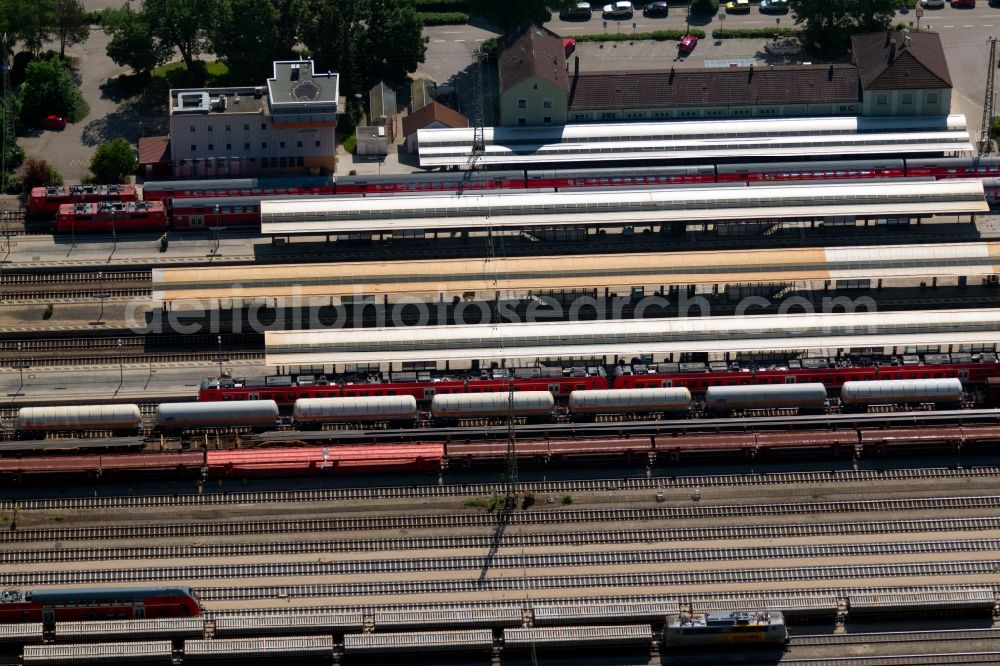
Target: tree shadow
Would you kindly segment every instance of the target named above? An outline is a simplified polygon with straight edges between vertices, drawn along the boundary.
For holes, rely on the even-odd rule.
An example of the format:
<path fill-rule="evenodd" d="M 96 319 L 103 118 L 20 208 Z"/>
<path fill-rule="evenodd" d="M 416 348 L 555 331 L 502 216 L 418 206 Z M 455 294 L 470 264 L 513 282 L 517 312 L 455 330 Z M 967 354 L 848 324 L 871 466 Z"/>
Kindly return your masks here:
<path fill-rule="evenodd" d="M 169 132 L 169 123 L 162 103 L 158 103 L 151 95 L 132 98 L 122 103 L 117 110 L 102 117 L 89 122 L 83 129 L 81 140 L 84 145 L 95 146 L 119 137 L 124 138 L 131 143 L 136 143 L 140 137 L 149 136 L 164 135 Z"/>
<path fill-rule="evenodd" d="M 141 95 L 147 91 L 151 78 L 147 75 L 134 75 L 122 74 L 117 77 L 108 80 L 100 86 L 101 95 L 102 99 L 107 99 L 116 103 L 121 103 L 128 99 Z"/>

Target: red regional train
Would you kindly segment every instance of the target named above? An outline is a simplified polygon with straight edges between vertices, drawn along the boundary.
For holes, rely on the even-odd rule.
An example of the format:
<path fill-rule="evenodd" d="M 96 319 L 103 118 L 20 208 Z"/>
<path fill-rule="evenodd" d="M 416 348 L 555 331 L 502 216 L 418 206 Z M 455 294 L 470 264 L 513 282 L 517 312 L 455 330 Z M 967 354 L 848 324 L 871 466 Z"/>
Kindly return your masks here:
<path fill-rule="evenodd" d="M 77 185 L 69 187 L 38 187 L 32 188 L 28 198 L 27 207 L 27 214 L 32 217 L 46 216 L 51 217 L 58 213 L 60 206 L 65 204 L 88 203 L 105 201 L 124 202 L 131 202 L 138 201 L 137 189 L 131 184 L 123 185 Z"/>
<path fill-rule="evenodd" d="M 710 387 L 760 384 L 823 383 L 829 390 L 839 389 L 846 381 L 957 378 L 968 387 L 984 386 L 990 377 L 1000 377 L 1000 363 L 994 353 L 955 353 L 873 359 L 851 364 L 843 360 L 819 358 L 793 360 L 778 367 L 753 367 L 736 364 L 677 363 L 638 364 L 610 366 L 516 368 L 511 379 L 489 370 L 463 376 L 459 373 L 413 372 L 377 373 L 365 376 L 327 375 L 274 376 L 259 380 L 224 378 L 203 380 L 199 393 L 199 401 L 273 400 L 286 411 L 300 398 L 376 396 L 413 396 L 419 403 L 428 404 L 435 395 L 462 393 L 508 392 L 511 380 L 515 391 L 547 391 L 565 400 L 573 390 L 586 390 L 684 387 L 694 394 L 702 394 Z"/>
<path fill-rule="evenodd" d="M 191 617 L 201 615 L 201 608 L 197 597 L 190 587 L 149 587 L 115 588 L 16 590 L 0 591 L 0 623 L 40 622 L 49 625 L 59 622 L 75 621 Z"/>
<path fill-rule="evenodd" d="M 165 230 L 167 223 L 167 213 L 163 202 L 117 202 L 103 201 L 90 203 L 66 204 L 60 205 L 56 220 L 55 230 L 60 233 L 103 232 L 113 231 L 117 233 L 127 233 Z"/>
<path fill-rule="evenodd" d="M 552 170 L 520 170 L 461 172 L 454 171 L 374 176 L 332 176 L 288 178 L 148 182 L 144 187 L 144 199 L 149 202 L 160 201 L 167 207 L 167 218 L 151 220 L 148 228 L 130 228 L 129 231 L 216 227 L 250 227 L 260 225 L 260 200 L 307 196 L 390 194 L 475 191 L 505 189 L 515 190 L 571 188 L 650 187 L 720 183 L 753 183 L 919 177 L 940 179 L 963 178 L 983 178 L 990 203 L 1000 203 L 1000 158 L 922 158 L 904 159 L 732 164 Z M 109 232 L 113 223 L 108 219 L 88 226 L 87 231 Z M 69 225 L 57 226 L 57 232 L 68 232 Z M 52 206 L 44 200 L 36 206 Z"/>

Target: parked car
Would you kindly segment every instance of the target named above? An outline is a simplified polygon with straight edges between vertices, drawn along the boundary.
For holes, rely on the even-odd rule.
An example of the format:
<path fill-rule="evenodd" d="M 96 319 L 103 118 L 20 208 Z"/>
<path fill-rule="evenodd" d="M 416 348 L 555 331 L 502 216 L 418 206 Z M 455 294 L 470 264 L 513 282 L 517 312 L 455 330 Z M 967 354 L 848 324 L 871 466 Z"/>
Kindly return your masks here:
<path fill-rule="evenodd" d="M 945 0 L 920 0 L 920 5 L 924 8 L 945 8 L 946 4 Z"/>
<path fill-rule="evenodd" d="M 751 10 L 751 5 L 749 0 L 731 0 L 725 4 L 726 14 L 749 13 Z"/>
<path fill-rule="evenodd" d="M 621 0 L 612 4 L 605 5 L 603 9 L 603 18 L 610 20 L 629 20 L 633 18 L 634 14 L 634 9 L 632 3 L 627 0 Z"/>
<path fill-rule="evenodd" d="M 50 129 L 63 130 L 66 126 L 67 122 L 66 118 L 53 114 L 45 117 L 42 122 L 43 127 Z"/>
<path fill-rule="evenodd" d="M 789 5 L 787 0 L 760 0 L 759 9 L 760 13 L 781 14 L 785 14 L 789 12 Z M 943 3 L 944 0 L 937 0 Z"/>
<path fill-rule="evenodd" d="M 575 51 L 576 44 L 576 40 L 571 38 L 564 38 L 562 41 L 566 57 Z"/>
<path fill-rule="evenodd" d="M 698 42 L 698 36 L 688 34 L 681 38 L 678 43 L 678 50 L 680 54 L 686 55 L 692 53 Z"/>
<path fill-rule="evenodd" d="M 592 13 L 592 9 L 589 2 L 578 2 L 575 7 L 562 10 L 560 13 L 560 20 L 576 20 L 585 21 L 590 20 Z"/>
<path fill-rule="evenodd" d="M 975 0 L 951 0 L 951 6 L 954 8 L 967 8 L 974 9 L 976 4 Z"/>
<path fill-rule="evenodd" d="M 669 6 L 667 1 L 660 1 L 650 2 L 646 4 L 643 10 L 644 17 L 655 18 L 667 17 L 669 12 Z"/>

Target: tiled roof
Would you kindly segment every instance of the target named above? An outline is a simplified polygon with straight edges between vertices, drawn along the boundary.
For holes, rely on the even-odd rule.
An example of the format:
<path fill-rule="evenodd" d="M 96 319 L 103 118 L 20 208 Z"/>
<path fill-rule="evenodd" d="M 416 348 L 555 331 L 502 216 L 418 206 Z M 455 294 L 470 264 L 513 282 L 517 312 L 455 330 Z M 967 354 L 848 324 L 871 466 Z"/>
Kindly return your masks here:
<path fill-rule="evenodd" d="M 857 103 L 860 99 L 858 68 L 848 65 L 818 66 L 791 66 L 760 68 L 702 69 L 681 69 L 662 71 L 599 73 L 581 73 L 570 81 L 569 109 L 576 112 L 589 110 L 721 106 L 745 106 L 775 104 L 821 103 Z"/>
<path fill-rule="evenodd" d="M 138 151 L 139 155 L 138 160 L 139 164 L 154 164 L 169 161 L 169 154 L 170 138 L 167 136 L 155 136 L 151 137 L 143 137 L 138 139 Z"/>
<path fill-rule="evenodd" d="M 402 119 L 402 126 L 403 136 L 407 137 L 420 129 L 425 127 L 435 120 L 450 128 L 460 128 L 469 126 L 469 120 L 462 114 L 438 102 L 434 101 L 411 113 Z"/>
<path fill-rule="evenodd" d="M 952 83 L 940 38 L 937 33 L 914 32 L 906 34 L 902 32 L 887 31 L 852 36 L 853 59 L 860 71 L 862 85 L 865 90 L 890 90 L 952 88 Z"/>
<path fill-rule="evenodd" d="M 551 83 L 562 90 L 568 90 L 565 53 L 561 38 L 546 28 L 526 23 L 523 27 L 505 37 L 501 45 L 499 64 L 500 90 L 503 92 L 532 76 L 536 76 Z"/>

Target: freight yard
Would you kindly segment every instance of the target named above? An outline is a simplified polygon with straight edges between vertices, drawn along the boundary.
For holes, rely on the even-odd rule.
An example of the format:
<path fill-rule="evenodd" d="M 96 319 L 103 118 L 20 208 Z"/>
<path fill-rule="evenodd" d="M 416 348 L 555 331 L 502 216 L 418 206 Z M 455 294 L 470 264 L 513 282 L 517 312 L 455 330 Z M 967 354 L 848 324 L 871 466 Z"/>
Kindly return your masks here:
<path fill-rule="evenodd" d="M 821 98 L 848 76 L 845 99 L 787 100 L 768 107 L 627 112 L 629 83 L 613 81 L 622 111 L 601 110 L 557 35 L 532 24 L 502 40 L 496 58 L 499 119 L 419 128 L 401 160 L 318 167 L 294 158 L 164 158 L 119 185 L 51 185 L 27 191 L 0 223 L 0 665 L 221 663 L 650 666 L 673 664 L 900 666 L 1000 663 L 1000 161 L 960 112 L 937 32 L 903 31 L 854 36 L 850 63 L 707 67 L 662 77 L 745 75 L 748 87 L 785 72 Z M 276 62 L 266 87 L 170 90 L 169 117 L 176 153 L 238 129 L 249 106 L 272 144 L 320 148 L 342 120 L 340 76 L 297 60 Z M 532 124 L 533 104 L 557 116 Z"/>

